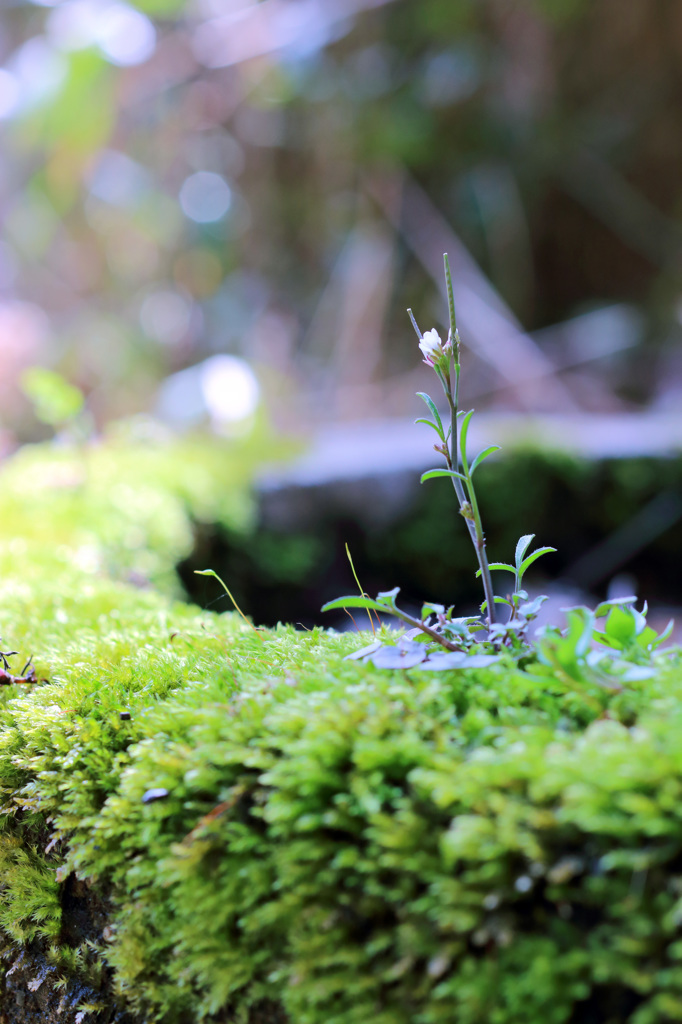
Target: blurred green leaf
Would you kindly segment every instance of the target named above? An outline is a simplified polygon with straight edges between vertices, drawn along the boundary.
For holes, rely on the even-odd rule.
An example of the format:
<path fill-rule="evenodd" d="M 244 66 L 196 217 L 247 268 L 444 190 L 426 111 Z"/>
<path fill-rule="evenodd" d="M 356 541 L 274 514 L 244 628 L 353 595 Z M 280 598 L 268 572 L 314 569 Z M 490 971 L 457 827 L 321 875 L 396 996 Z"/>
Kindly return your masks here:
<path fill-rule="evenodd" d="M 41 422 L 57 427 L 74 419 L 83 410 L 84 396 L 80 390 L 70 383 L 60 373 L 38 366 L 27 369 L 21 379 L 22 389 L 33 405 L 35 414 Z"/>

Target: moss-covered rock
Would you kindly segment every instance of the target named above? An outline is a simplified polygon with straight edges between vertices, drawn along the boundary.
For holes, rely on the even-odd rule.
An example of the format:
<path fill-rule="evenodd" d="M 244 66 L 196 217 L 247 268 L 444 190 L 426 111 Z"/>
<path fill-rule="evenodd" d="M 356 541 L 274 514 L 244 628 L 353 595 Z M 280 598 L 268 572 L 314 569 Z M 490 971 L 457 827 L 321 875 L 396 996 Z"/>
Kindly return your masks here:
<path fill-rule="evenodd" d="M 504 659 L 483 670 L 388 672 L 342 658 L 369 637 L 287 627 L 257 631 L 237 615 L 201 612 L 157 590 L 133 586 L 76 557 L 85 530 L 97 552 L 109 543 L 94 502 L 82 508 L 71 495 L 56 515 L 57 547 L 50 546 L 49 517 L 13 483 L 0 496 L 0 519 L 11 532 L 0 547 L 0 633 L 7 648 L 34 657 L 39 683 L 0 688 L 0 932 L 5 969 L 0 1010 L 9 1024 L 45 1021 L 189 1024 L 204 1021 L 264 1024 L 506 1024 L 655 1024 L 682 1019 L 682 658 L 677 651 L 656 655 L 654 675 L 636 672 L 621 690 L 606 690 L 590 677 Z M 156 517 L 149 516 L 138 551 L 154 550 L 162 580 L 174 545 L 156 545 Z M 7 472 L 25 480 L 26 467 L 52 464 L 28 452 Z M 171 483 L 158 482 L 159 494 L 188 504 Z M 119 533 L 109 551 L 127 548 Z"/>
<path fill-rule="evenodd" d="M 488 1022 L 672 1020 L 682 997 L 682 970 L 678 969 L 682 780 L 682 675 L 678 655 L 664 655 L 657 675 L 613 696 L 597 688 L 580 693 L 546 675 L 523 672 L 508 665 L 457 673 L 387 673 L 341 659 L 361 638 L 282 628 L 257 633 L 235 615 L 214 616 L 102 579 L 85 594 L 58 595 L 69 608 L 68 628 L 56 615 L 56 592 L 44 589 L 34 621 L 22 620 L 9 603 L 0 610 L 1 631 L 23 650 L 40 650 L 39 670 L 50 682 L 18 693 L 7 687 L 0 722 L 0 777 L 3 823 L 0 922 L 14 961 L 36 947 L 50 971 L 37 991 L 84 984 L 99 992 L 102 1020 L 124 1007 L 137 1021 L 276 1020 L 283 1010 L 295 1022 Z M 79 898 L 102 927 L 98 935 L 73 923 Z"/>

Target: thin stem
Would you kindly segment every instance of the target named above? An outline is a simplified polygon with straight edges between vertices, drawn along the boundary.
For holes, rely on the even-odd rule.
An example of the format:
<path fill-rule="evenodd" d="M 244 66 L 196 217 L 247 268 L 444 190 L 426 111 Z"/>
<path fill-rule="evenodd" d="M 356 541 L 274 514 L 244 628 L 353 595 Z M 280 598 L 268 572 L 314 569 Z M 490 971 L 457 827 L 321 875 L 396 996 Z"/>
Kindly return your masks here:
<path fill-rule="evenodd" d="M 388 613 L 392 614 L 414 628 L 418 628 L 440 644 L 448 650 L 453 651 L 460 651 L 461 647 L 448 640 L 434 629 L 426 624 L 423 620 L 419 620 L 396 608 L 391 609 L 387 609 Z"/>
<path fill-rule="evenodd" d="M 423 335 L 419 328 L 411 308 L 410 307 L 407 311 L 415 331 L 420 341 L 422 340 Z"/>
<path fill-rule="evenodd" d="M 467 525 L 480 569 L 484 592 L 484 597 L 487 603 L 488 621 L 491 626 L 495 621 L 495 607 L 493 586 L 489 568 L 481 519 L 474 488 L 467 466 L 466 470 L 468 499 L 461 481 L 455 477 L 451 478 L 461 510 L 468 500 L 475 519 L 464 516 Z M 449 469 L 459 470 L 458 431 L 459 426 L 457 414 L 458 410 L 456 404 L 459 380 L 459 365 L 455 365 L 455 395 L 446 390 L 451 416 L 450 452 L 446 457 Z"/>
<path fill-rule="evenodd" d="M 487 605 L 489 625 L 493 625 L 495 621 L 495 609 L 494 594 L 487 555 L 485 538 L 478 504 L 472 479 L 467 471 L 467 487 L 474 519 L 476 539 L 476 545 L 482 576 L 482 581 Z"/>
<path fill-rule="evenodd" d="M 451 338 L 454 346 L 455 342 L 455 333 L 457 329 L 453 290 L 452 285 L 452 280 L 449 263 L 449 258 L 447 252 L 443 256 L 448 302 Z"/>

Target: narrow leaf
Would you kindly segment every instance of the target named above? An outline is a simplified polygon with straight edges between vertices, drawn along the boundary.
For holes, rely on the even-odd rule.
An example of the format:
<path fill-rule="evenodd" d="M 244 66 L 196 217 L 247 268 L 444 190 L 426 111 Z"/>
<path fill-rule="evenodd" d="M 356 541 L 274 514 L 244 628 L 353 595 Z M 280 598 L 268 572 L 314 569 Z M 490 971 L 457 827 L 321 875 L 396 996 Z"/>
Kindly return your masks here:
<path fill-rule="evenodd" d="M 521 565 L 519 570 L 521 575 L 525 573 L 529 566 L 533 564 L 537 559 L 548 553 L 554 552 L 558 549 L 551 547 L 543 547 L 538 549 L 526 558 L 524 560 Z"/>
<path fill-rule="evenodd" d="M 520 537 L 517 543 L 515 554 L 515 563 L 518 570 L 520 571 L 523 558 L 530 544 L 535 537 L 534 533 L 529 535 L 524 535 Z"/>
<path fill-rule="evenodd" d="M 506 563 L 497 562 L 495 563 L 489 563 L 489 570 L 501 570 L 508 571 L 515 575 L 516 575 L 516 571 L 515 567 L 510 565 Z M 476 573 L 476 578 L 480 577 L 482 573 L 482 569 L 478 569 Z"/>
<path fill-rule="evenodd" d="M 460 455 L 465 474 L 469 475 L 466 453 L 467 437 L 469 426 L 474 410 L 472 409 L 466 413 L 462 422 L 460 430 Z"/>
<path fill-rule="evenodd" d="M 363 608 L 386 612 L 386 606 L 374 600 L 356 595 L 345 596 L 323 604 L 321 611 L 327 611 L 336 609 L 353 608 Z"/>
<path fill-rule="evenodd" d="M 213 577 L 220 583 L 235 609 L 247 625 L 256 632 L 261 642 L 264 642 L 257 628 L 248 619 L 238 604 L 230 590 L 220 576 L 211 568 L 206 570 L 194 570 L 194 574 Z"/>
<path fill-rule="evenodd" d="M 505 598 L 498 596 L 494 596 L 494 603 L 499 604 L 504 604 L 511 608 L 512 606 L 511 602 Z M 487 600 L 482 603 L 480 607 L 482 614 L 487 608 Z"/>
<path fill-rule="evenodd" d="M 425 393 L 418 392 L 417 396 L 423 400 L 429 409 L 436 423 L 441 437 L 444 437 L 444 430 L 439 412 L 435 404 L 429 395 Z"/>
<path fill-rule="evenodd" d="M 661 644 L 664 641 L 672 634 L 674 626 L 674 621 L 675 620 L 671 619 L 661 634 L 659 634 L 656 640 L 652 642 L 652 647 L 655 648 Z"/>
<path fill-rule="evenodd" d="M 463 474 L 452 470 L 440 469 L 433 469 L 422 474 L 420 481 L 422 483 L 430 479 L 438 477 L 455 477 L 466 483 L 467 479 Z"/>
<path fill-rule="evenodd" d="M 501 446 L 495 445 L 491 445 L 476 456 L 471 466 L 470 474 L 472 477 L 476 469 L 488 456 L 501 449 Z"/>
<path fill-rule="evenodd" d="M 415 424 L 420 423 L 428 425 L 434 429 L 442 441 L 445 442 L 445 438 L 441 428 L 438 427 L 438 425 L 427 418 L 419 418 L 414 421 Z"/>
<path fill-rule="evenodd" d="M 361 585 L 357 574 L 354 565 L 348 544 L 346 541 L 345 546 L 346 553 L 352 572 L 353 576 L 360 592 L 360 596 L 364 597 L 368 596 Z M 370 609 L 368 611 L 368 615 L 371 631 L 375 634 L 374 624 L 372 618 Z"/>

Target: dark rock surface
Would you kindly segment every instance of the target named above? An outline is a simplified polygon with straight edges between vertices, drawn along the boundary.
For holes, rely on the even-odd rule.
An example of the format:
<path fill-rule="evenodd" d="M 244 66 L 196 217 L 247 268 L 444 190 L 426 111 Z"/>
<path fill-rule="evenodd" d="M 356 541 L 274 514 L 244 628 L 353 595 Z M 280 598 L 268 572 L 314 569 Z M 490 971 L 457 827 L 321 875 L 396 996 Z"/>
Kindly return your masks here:
<path fill-rule="evenodd" d="M 93 976 L 88 980 L 75 976 L 69 977 L 62 967 L 55 966 L 47 956 L 49 943 L 45 940 L 37 940 L 21 948 L 8 942 L 0 951 L 0 957 L 4 973 L 0 985 L 0 1024 L 146 1024 L 147 1016 L 129 1013 L 113 995 L 113 973 L 107 969 L 88 971 L 88 966 L 95 966 L 96 954 L 92 954 L 91 963 L 84 965 L 85 972 Z M 84 943 L 103 945 L 110 916 L 111 905 L 100 893 L 72 875 L 65 881 L 62 892 L 62 929 L 59 941 L 61 946 L 79 947 Z M 279 1005 L 265 1001 L 252 1009 L 248 1024 L 287 1024 L 287 1017 Z M 213 1018 L 213 1024 L 229 1024 L 235 1017 L 227 1011 Z M 83 1010 L 84 1006 L 98 1007 L 93 1011 Z M 193 1020 L 187 1019 L 181 1024 L 194 1024 Z"/>

